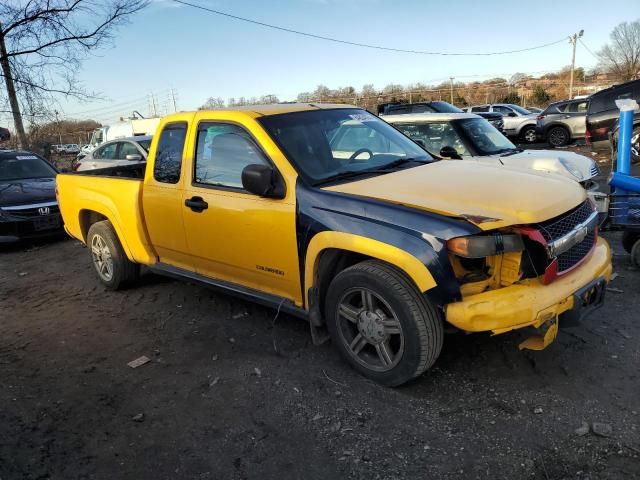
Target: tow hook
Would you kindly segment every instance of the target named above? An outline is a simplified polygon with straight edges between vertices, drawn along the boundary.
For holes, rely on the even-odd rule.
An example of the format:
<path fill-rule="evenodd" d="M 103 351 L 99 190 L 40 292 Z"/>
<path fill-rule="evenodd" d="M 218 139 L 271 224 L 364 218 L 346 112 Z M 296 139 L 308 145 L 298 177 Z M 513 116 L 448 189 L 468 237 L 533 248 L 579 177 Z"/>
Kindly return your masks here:
<path fill-rule="evenodd" d="M 540 327 L 536 329 L 536 333 L 518 345 L 520 350 L 526 349 L 539 351 L 544 349 L 555 340 L 558 332 L 558 317 L 554 315 L 554 317 L 545 321 Z"/>

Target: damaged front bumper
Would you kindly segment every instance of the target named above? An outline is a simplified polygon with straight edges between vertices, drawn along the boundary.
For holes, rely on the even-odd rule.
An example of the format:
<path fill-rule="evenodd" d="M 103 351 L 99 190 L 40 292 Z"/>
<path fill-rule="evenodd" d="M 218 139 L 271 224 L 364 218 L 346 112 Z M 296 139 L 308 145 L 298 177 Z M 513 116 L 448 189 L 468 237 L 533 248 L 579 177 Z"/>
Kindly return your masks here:
<path fill-rule="evenodd" d="M 446 305 L 446 320 L 459 329 L 470 332 L 490 331 L 496 334 L 527 327 L 533 327 L 540 330 L 541 341 L 524 342 L 522 348 L 542 349 L 555 339 L 559 316 L 573 311 L 573 317 L 580 317 L 601 305 L 605 287 L 611 276 L 612 269 L 610 248 L 604 239 L 599 238 L 589 258 L 581 265 L 569 274 L 557 279 L 546 286 L 538 279 L 526 279 L 510 286 L 464 297 L 462 301 Z"/>

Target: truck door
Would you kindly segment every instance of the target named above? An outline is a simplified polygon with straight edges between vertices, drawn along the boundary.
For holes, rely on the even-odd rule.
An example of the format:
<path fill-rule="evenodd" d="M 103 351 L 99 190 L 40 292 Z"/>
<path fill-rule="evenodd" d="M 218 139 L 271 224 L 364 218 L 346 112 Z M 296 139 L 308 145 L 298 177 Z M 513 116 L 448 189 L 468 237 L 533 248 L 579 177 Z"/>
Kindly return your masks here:
<path fill-rule="evenodd" d="M 241 178 L 242 169 L 249 164 L 273 164 L 246 129 L 237 124 L 218 121 L 206 121 L 198 124 L 192 170 L 185 182 L 183 213 L 187 240 L 196 271 L 205 276 L 226 281 L 289 299 L 301 304 L 300 280 L 296 236 L 296 221 L 295 200 L 285 199 L 273 199 L 260 197 L 243 190 Z"/>
<path fill-rule="evenodd" d="M 187 176 L 182 167 L 188 123 L 179 121 L 166 124 L 162 130 L 154 151 L 150 151 L 149 158 L 154 158 L 153 171 L 151 175 L 147 172 L 143 189 L 143 210 L 147 229 L 151 244 L 158 255 L 160 262 L 190 270 L 194 270 L 190 262 L 190 258 L 185 235 L 183 219 L 183 177 Z"/>

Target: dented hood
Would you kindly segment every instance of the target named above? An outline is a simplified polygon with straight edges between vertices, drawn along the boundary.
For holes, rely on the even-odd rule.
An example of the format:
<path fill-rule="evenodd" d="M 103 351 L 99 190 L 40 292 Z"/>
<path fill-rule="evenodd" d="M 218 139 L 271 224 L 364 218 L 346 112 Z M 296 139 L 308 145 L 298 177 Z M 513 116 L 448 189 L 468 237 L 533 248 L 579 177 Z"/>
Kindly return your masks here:
<path fill-rule="evenodd" d="M 520 224 L 536 223 L 555 217 L 575 207 L 585 200 L 587 194 L 578 183 L 556 174 L 464 161 L 442 161 L 326 188 L 328 190 L 391 202 L 448 216 L 464 218 L 485 230 Z"/>

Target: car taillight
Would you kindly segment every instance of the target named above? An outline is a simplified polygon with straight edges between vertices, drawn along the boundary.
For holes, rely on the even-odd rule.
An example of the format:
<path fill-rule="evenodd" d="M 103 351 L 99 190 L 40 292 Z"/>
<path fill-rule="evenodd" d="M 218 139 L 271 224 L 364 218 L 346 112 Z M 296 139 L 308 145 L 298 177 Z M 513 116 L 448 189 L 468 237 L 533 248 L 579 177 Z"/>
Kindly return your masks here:
<path fill-rule="evenodd" d="M 72 169 L 73 171 L 77 171 L 81 165 L 81 163 L 79 162 L 74 162 L 72 165 Z"/>
<path fill-rule="evenodd" d="M 591 138 L 591 132 L 588 130 L 586 130 L 585 133 L 585 142 L 588 146 L 591 142 L 590 143 Z"/>
<path fill-rule="evenodd" d="M 543 120 L 544 116 L 545 115 L 539 114 L 541 115 L 537 115 L 536 118 L 538 120 Z"/>

